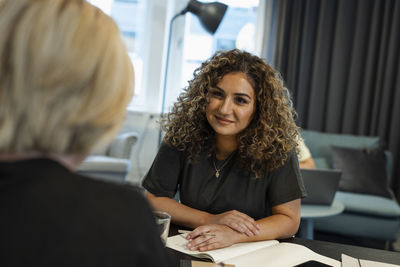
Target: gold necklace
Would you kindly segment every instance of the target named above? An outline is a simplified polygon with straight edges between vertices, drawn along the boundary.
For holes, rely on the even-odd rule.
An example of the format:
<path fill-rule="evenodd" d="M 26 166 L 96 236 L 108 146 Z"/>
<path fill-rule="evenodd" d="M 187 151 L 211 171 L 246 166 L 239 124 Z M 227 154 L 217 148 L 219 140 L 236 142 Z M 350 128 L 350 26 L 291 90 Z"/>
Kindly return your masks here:
<path fill-rule="evenodd" d="M 234 153 L 230 153 L 232 154 L 228 156 L 225 160 L 220 168 L 218 169 L 216 166 L 214 158 L 212 160 L 214 167 L 214 168 L 216 172 L 215 174 L 216 178 L 219 178 L 220 174 L 220 170 L 221 172 L 222 170 L 226 164 L 230 161 L 231 158 Z"/>

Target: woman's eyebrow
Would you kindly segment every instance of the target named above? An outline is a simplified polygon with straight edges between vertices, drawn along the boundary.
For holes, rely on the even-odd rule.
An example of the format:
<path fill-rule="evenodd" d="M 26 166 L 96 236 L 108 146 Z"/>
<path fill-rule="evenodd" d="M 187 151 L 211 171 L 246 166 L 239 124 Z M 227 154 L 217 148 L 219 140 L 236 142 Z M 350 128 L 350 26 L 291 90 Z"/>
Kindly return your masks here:
<path fill-rule="evenodd" d="M 242 93 L 236 93 L 234 95 L 238 96 L 247 97 L 250 101 L 252 99 L 248 94 Z"/>
<path fill-rule="evenodd" d="M 239 96 L 248 98 L 250 100 L 252 99 L 248 94 L 244 93 L 234 93 L 235 96 Z M 217 90 L 224 92 L 225 92 L 223 89 L 218 86 L 215 86 Z"/>
<path fill-rule="evenodd" d="M 223 89 L 218 86 L 215 86 L 217 90 L 218 89 L 220 91 L 226 92 L 223 90 Z"/>

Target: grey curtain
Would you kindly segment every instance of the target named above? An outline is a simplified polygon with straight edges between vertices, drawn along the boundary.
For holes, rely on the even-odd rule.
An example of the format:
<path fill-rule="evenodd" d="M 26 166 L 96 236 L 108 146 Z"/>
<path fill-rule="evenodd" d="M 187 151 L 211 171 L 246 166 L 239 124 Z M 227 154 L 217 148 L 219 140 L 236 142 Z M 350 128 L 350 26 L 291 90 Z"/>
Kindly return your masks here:
<path fill-rule="evenodd" d="M 400 201 L 400 38 L 400 0 L 268 0 L 267 8 L 271 8 L 274 15 L 270 17 L 268 33 L 271 39 L 263 52 L 265 56 L 273 54 L 273 57 L 269 56 L 272 64 L 281 72 L 288 88 L 292 91 L 296 108 L 299 115 L 299 123 L 302 128 L 326 132 L 373 136 L 380 136 L 386 147 L 393 153 L 394 159 L 392 179 L 392 188 Z"/>

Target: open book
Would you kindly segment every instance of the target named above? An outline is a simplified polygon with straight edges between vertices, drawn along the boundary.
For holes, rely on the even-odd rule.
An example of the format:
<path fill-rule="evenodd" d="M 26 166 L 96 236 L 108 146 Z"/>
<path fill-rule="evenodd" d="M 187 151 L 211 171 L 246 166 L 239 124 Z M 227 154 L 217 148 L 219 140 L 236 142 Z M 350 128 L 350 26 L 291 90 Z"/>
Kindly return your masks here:
<path fill-rule="evenodd" d="M 272 240 L 255 242 L 241 243 L 235 244 L 229 247 L 205 252 L 195 251 L 188 250 L 186 246 L 188 240 L 185 239 L 185 234 L 180 235 L 172 236 L 167 239 L 167 244 L 166 246 L 173 249 L 181 252 L 187 254 L 200 258 L 205 258 L 209 259 L 214 262 L 220 262 L 225 261 L 236 256 L 242 255 L 253 251 L 273 245 L 279 243 L 277 240 Z"/>
<path fill-rule="evenodd" d="M 254 267 L 269 266 L 277 267 L 282 266 L 294 266 L 309 261 L 317 261 L 330 266 L 340 267 L 341 263 L 338 261 L 318 254 L 307 248 L 301 245 L 286 243 L 275 240 L 241 243 L 235 244 L 229 247 L 205 252 L 193 251 L 187 249 L 186 245 L 188 241 L 185 238 L 185 234 L 177 235 L 168 238 L 166 246 L 170 248 L 195 257 L 209 259 L 217 263 L 222 262 L 235 265 L 237 267 L 246 267 L 250 266 Z"/>

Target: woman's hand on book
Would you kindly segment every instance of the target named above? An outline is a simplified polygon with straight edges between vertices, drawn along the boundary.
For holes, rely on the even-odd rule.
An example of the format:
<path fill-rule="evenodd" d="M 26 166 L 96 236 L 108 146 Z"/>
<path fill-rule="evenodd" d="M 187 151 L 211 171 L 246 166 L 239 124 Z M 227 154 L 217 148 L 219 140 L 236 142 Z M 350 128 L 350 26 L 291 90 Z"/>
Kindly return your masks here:
<path fill-rule="evenodd" d="M 231 210 L 220 214 L 211 215 L 206 224 L 220 224 L 228 226 L 234 230 L 238 232 L 243 233 L 250 237 L 258 234 L 260 228 L 253 218 L 241 212 L 235 210 Z"/>
<path fill-rule="evenodd" d="M 189 241 L 187 245 L 188 249 L 193 250 L 203 251 L 207 251 L 215 249 L 227 247 L 232 245 L 238 242 L 243 233 L 240 233 L 225 225 L 219 224 L 210 224 L 198 227 L 191 232 L 186 237 Z"/>

